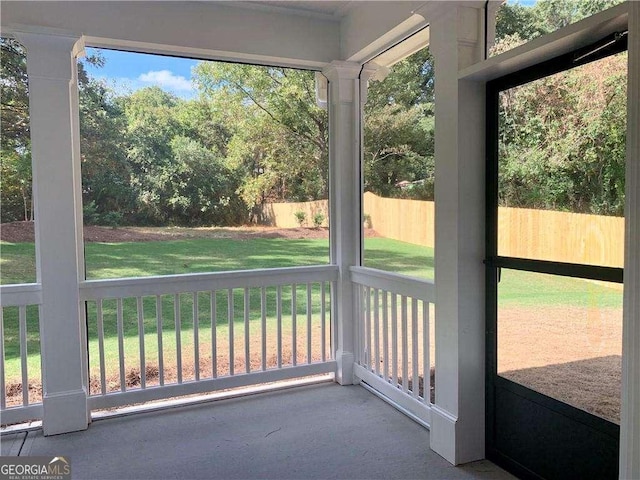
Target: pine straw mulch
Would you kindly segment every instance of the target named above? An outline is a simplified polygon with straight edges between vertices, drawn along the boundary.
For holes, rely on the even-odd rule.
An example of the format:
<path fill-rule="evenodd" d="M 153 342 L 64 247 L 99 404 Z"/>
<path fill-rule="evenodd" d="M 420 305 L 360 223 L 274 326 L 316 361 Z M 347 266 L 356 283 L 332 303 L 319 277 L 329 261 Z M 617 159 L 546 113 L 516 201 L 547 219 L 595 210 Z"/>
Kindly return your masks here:
<path fill-rule="evenodd" d="M 125 387 L 127 391 L 140 389 L 142 385 L 142 379 L 140 367 L 130 367 L 125 370 Z M 22 405 L 22 383 L 12 383 L 6 385 L 6 399 L 7 407 L 18 406 Z M 145 388 L 160 386 L 160 373 L 157 364 L 150 364 L 145 366 Z M 42 403 L 42 383 L 32 380 L 29 383 L 29 404 Z M 121 384 L 118 373 L 106 376 L 105 394 L 121 391 Z M 211 358 L 205 358 L 200 361 L 199 379 L 212 379 Z M 176 366 L 166 366 L 164 370 L 164 376 L 163 380 L 165 385 L 176 384 L 178 379 Z M 184 362 L 182 370 L 182 381 L 189 382 L 195 380 L 195 370 L 193 362 Z M 100 395 L 102 388 L 100 377 L 94 374 L 89 377 L 89 390 L 91 395 Z M 217 368 L 217 377 L 224 377 L 229 375 L 229 362 L 225 359 L 219 356 Z M 430 402 L 435 403 L 435 369 L 431 366 L 430 373 Z M 244 358 L 236 357 L 234 367 L 236 375 L 245 373 Z M 251 361 L 251 372 L 258 372 L 261 368 L 261 359 L 256 355 Z M 282 363 L 283 367 L 291 366 L 292 362 L 291 352 L 283 352 Z M 419 396 L 424 396 L 424 387 L 423 376 L 419 375 Z M 297 362 L 300 366 L 306 364 L 307 360 L 304 354 L 299 353 Z M 276 359 L 272 356 L 267 363 L 267 368 L 272 369 L 276 367 Z M 318 355 L 314 355 L 311 362 L 317 362 L 321 360 Z M 408 389 L 413 390 L 411 377 L 408 381 Z M 402 385 L 403 379 L 398 377 L 398 386 Z"/>
<path fill-rule="evenodd" d="M 293 228 L 282 228 L 259 226 L 221 227 L 136 227 L 130 226 L 124 227 L 84 226 L 84 239 L 88 242 L 117 243 L 126 242 L 142 242 L 176 240 L 201 238 L 249 240 L 255 238 L 312 239 L 319 239 L 328 238 L 329 232 L 326 227 L 314 228 L 305 227 Z M 0 224 L 0 240 L 13 243 L 28 242 L 34 242 L 34 222 L 12 222 Z M 372 229 L 365 229 L 365 237 L 376 237 L 379 235 Z"/>
<path fill-rule="evenodd" d="M 498 327 L 498 374 L 539 392 L 597 415 L 616 423 L 620 422 L 622 310 L 618 308 L 600 308 L 596 305 L 581 307 L 565 305 L 528 307 L 512 306 L 501 309 Z"/>

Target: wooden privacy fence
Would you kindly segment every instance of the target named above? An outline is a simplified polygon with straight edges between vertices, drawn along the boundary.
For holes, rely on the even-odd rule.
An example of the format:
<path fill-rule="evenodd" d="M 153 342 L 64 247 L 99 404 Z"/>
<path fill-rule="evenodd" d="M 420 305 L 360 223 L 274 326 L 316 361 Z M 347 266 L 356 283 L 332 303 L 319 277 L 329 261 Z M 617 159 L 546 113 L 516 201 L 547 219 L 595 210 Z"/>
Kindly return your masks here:
<path fill-rule="evenodd" d="M 582 263 L 616 267 L 622 267 L 624 260 L 624 218 L 553 211 L 499 207 L 499 238 L 498 255 L 576 263 Z M 370 227 L 383 237 L 432 248 L 435 243 L 434 230 L 434 202 L 379 197 L 367 191 L 364 195 L 365 226 L 369 227 L 366 220 L 370 218 Z M 265 217 L 270 225 L 285 228 L 299 226 L 294 215 L 296 211 L 305 211 L 308 225 L 312 225 L 313 214 L 320 212 L 325 216 L 325 226 L 328 220 L 327 201 L 266 204 Z"/>
<path fill-rule="evenodd" d="M 364 195 L 364 214 L 370 217 L 371 227 L 381 236 L 414 244 L 430 247 L 435 246 L 434 227 L 434 202 L 379 197 L 367 191 Z"/>
<path fill-rule="evenodd" d="M 624 260 L 624 218 L 553 211 L 499 207 L 498 224 L 499 237 L 498 250 L 499 255 L 576 263 L 581 263 L 623 268 Z"/>
<path fill-rule="evenodd" d="M 283 228 L 292 228 L 300 226 L 295 216 L 296 212 L 304 212 L 305 216 L 305 220 L 301 226 L 314 226 L 313 219 L 316 214 L 321 214 L 325 217 L 321 226 L 327 227 L 329 218 L 328 209 L 328 200 L 316 200 L 318 201 L 282 203 L 269 203 L 264 206 L 263 211 L 263 216 L 267 225 Z"/>

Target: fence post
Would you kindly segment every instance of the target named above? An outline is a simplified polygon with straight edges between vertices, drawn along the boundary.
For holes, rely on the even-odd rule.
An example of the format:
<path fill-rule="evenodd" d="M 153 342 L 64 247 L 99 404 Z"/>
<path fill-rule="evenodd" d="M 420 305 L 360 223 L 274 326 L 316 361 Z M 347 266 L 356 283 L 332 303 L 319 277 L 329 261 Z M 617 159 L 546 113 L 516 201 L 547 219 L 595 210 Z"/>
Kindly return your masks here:
<path fill-rule="evenodd" d="M 34 192 L 37 277 L 42 286 L 43 297 L 40 324 L 43 390 L 43 428 L 45 436 L 86 429 L 88 425 L 86 343 L 79 300 L 79 282 L 83 274 L 82 217 L 77 88 L 77 55 L 84 49 L 81 35 L 56 32 L 23 32 L 15 33 L 27 50 L 27 63 Z"/>

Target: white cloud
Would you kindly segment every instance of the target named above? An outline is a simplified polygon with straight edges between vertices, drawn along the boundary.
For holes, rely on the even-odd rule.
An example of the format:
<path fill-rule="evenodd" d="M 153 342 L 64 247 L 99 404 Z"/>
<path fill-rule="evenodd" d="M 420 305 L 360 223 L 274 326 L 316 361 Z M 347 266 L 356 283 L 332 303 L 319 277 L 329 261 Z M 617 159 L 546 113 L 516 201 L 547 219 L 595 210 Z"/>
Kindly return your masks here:
<path fill-rule="evenodd" d="M 178 92 L 189 92 L 193 91 L 193 87 L 190 81 L 182 76 L 176 75 L 172 72 L 168 70 L 162 70 L 158 71 L 150 71 L 139 76 L 137 80 L 141 82 L 157 85 L 165 89 Z"/>

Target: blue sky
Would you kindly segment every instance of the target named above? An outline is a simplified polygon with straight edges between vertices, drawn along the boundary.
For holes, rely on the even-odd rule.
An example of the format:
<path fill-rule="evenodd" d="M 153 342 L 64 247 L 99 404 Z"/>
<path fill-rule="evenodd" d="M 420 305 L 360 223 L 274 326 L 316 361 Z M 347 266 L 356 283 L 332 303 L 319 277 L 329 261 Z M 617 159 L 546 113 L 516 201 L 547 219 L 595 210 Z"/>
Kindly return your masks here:
<path fill-rule="evenodd" d="M 156 85 L 182 98 L 191 98 L 196 95 L 191 80 L 191 69 L 199 62 L 195 60 L 138 53 L 124 52 L 103 49 L 87 48 L 87 56 L 99 51 L 105 60 L 105 65 L 99 69 L 87 64 L 87 71 L 93 77 L 104 79 L 120 93 L 131 92 L 147 86 Z"/>

